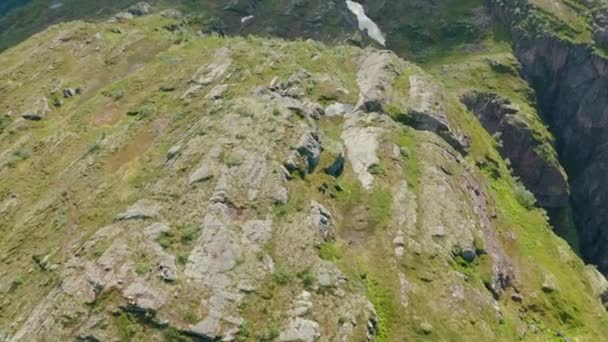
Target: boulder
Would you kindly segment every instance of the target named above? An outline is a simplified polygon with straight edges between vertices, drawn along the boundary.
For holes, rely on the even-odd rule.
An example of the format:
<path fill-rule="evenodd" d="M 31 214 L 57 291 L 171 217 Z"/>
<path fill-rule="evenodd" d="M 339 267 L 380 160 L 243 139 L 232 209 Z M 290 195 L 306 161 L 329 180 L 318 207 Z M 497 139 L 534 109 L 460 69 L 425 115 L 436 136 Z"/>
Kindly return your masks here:
<path fill-rule="evenodd" d="M 284 331 L 280 334 L 278 340 L 286 342 L 312 342 L 316 341 L 321 337 L 320 332 L 320 327 L 318 323 L 314 321 L 297 317 L 290 320 L 287 326 Z"/>
<path fill-rule="evenodd" d="M 425 321 L 426 322 L 422 322 L 420 326 L 420 330 L 423 334 L 428 335 L 430 335 L 433 331 L 433 327 L 430 323 Z"/>
<path fill-rule="evenodd" d="M 78 93 L 77 92 L 74 88 L 64 88 L 62 92 L 64 98 L 69 98 L 74 96 Z"/>
<path fill-rule="evenodd" d="M 546 293 L 550 293 L 554 292 L 558 290 L 558 286 L 556 277 L 552 274 L 548 273 L 546 273 L 544 277 L 544 280 L 542 284 L 542 291 Z"/>
<path fill-rule="evenodd" d="M 134 16 L 140 16 L 147 15 L 151 13 L 152 13 L 152 9 L 151 5 L 146 2 L 142 1 L 135 4 L 131 6 L 127 9 L 128 13 L 132 14 Z"/>
<path fill-rule="evenodd" d="M 142 282 L 136 282 L 127 287 L 123 292 L 123 296 L 128 300 L 128 304 L 127 308 L 131 310 L 149 312 L 155 312 L 166 302 L 166 295 L 164 292 L 151 288 L 146 282 L 140 281 Z"/>
<path fill-rule="evenodd" d="M 116 216 L 116 221 L 137 220 L 139 219 L 143 220 L 155 218 L 159 215 L 159 211 L 161 207 L 159 203 L 153 202 L 146 200 L 140 200 L 135 204 L 130 207 L 124 212 Z"/>
<path fill-rule="evenodd" d="M 325 108 L 325 116 L 330 117 L 334 117 L 341 116 L 349 114 L 354 111 L 354 106 L 347 104 L 339 103 L 335 103 Z"/>
<path fill-rule="evenodd" d="M 180 10 L 174 9 L 167 9 L 160 12 L 160 16 L 167 18 L 175 19 L 179 19 L 183 18 L 183 14 Z"/>
<path fill-rule="evenodd" d="M 204 163 L 201 167 L 192 173 L 189 178 L 189 184 L 193 184 L 209 180 L 215 177 L 215 170 L 216 166 L 209 163 Z"/>
<path fill-rule="evenodd" d="M 113 19 L 116 20 L 121 21 L 125 21 L 130 20 L 134 18 L 134 15 L 128 12 L 120 12 L 115 15 Z M 114 32 L 117 33 L 121 33 L 119 32 Z M 120 31 L 119 29 L 116 30 Z"/>
<path fill-rule="evenodd" d="M 52 111 L 49 105 L 48 101 L 46 97 L 42 97 L 33 104 L 30 109 L 21 115 L 23 119 L 34 121 L 39 121 L 46 117 Z"/>

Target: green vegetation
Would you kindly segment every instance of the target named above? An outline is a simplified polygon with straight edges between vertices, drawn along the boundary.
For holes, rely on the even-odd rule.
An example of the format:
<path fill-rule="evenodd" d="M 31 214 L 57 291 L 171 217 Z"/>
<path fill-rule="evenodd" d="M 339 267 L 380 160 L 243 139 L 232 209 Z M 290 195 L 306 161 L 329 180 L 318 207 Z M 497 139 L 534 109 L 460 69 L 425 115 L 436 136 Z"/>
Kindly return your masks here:
<path fill-rule="evenodd" d="M 313 285 L 315 281 L 315 278 L 311 268 L 309 267 L 308 267 L 297 273 L 297 279 L 298 277 L 301 281 L 304 287 L 309 287 Z"/>
<path fill-rule="evenodd" d="M 438 4 L 436 17 L 421 16 L 408 2 L 397 3 L 390 14 L 369 4 L 373 16 L 386 16 L 389 37 L 399 52 L 427 62 L 423 65 L 443 87 L 449 125 L 472 138 L 469 155 L 458 154 L 433 132 L 417 131 L 386 116 L 367 124 L 382 128 L 377 154 L 380 162 L 368 170 L 374 177 L 373 188 L 363 189 L 348 160 L 340 177 L 325 175 L 322 167 L 335 156 L 327 147 L 315 172 L 286 182 L 276 178 L 300 126 L 310 124 L 296 115 L 290 117 L 262 96 L 252 96 L 253 90 L 277 77 L 282 81 L 303 68 L 312 76 L 303 86 L 305 97 L 325 105 L 337 101 L 354 104 L 358 99 L 356 63 L 360 49 L 344 46 L 331 47 L 315 41 L 286 41 L 256 37 L 200 37 L 188 29 L 174 33 L 162 28 L 174 21 L 156 16 L 139 18 L 126 23 L 68 23 L 55 26 L 0 55 L 0 64 L 7 68 L 0 76 L 0 106 L 19 112 L 38 94 L 50 94 L 58 80 L 83 85 L 84 93 L 66 102 L 40 122 L 15 124 L 13 118 L 0 118 L 0 161 L 0 207 L 0 254 L 7 286 L 1 295 L 0 327 L 22 321 L 24 310 L 31 310 L 62 282 L 64 264 L 77 256 L 94 264 L 110 248 L 125 242 L 135 279 L 144 279 L 168 294 L 158 316 L 180 324 L 160 327 L 139 316 L 116 309 L 126 305 L 121 293 L 98 298 L 86 309 L 109 317 L 107 331 L 123 340 L 160 339 L 179 341 L 187 339 L 182 331 L 206 317 L 211 290 L 198 288 L 183 279 L 169 285 L 157 276 L 153 257 L 143 242 L 143 229 L 158 221 L 171 226 L 157 238 L 163 252 L 175 256 L 179 277 L 186 273 L 190 254 L 201 238 L 211 239 L 205 225 L 226 218 L 229 242 L 244 245 L 243 225 L 251 220 L 272 219 L 272 239 L 267 245 L 241 249 L 235 270 L 255 280 L 255 287 L 238 290 L 244 299 L 233 303 L 243 319 L 238 340 L 275 340 L 284 327 L 292 301 L 304 290 L 312 292 L 315 307 L 309 318 L 317 320 L 325 333 L 350 320 L 339 310 L 353 298 L 370 299 L 378 315 L 378 341 L 427 340 L 552 340 L 558 331 L 575 340 L 599 340 L 608 321 L 589 284 L 584 263 L 550 230 L 545 213 L 536 207 L 534 198 L 511 173 L 507 162 L 500 157 L 495 140 L 458 100 L 462 92 L 474 89 L 493 92 L 510 99 L 521 111 L 521 121 L 532 130 L 544 157 L 557 162 L 551 135 L 539 118 L 527 84 L 518 76 L 519 67 L 507 43 L 480 28 L 469 16 L 482 2 L 447 0 Z M 191 97 L 181 97 L 193 86 L 192 77 L 223 47 L 231 49 L 232 63 L 224 81 L 231 86 L 225 99 L 213 102 L 205 98 L 206 86 Z M 516 272 L 515 285 L 524 303 L 511 301 L 515 288 L 508 286 L 500 297 L 490 291 L 494 281 L 492 248 L 501 248 Z M 217 145 L 224 151 L 218 156 L 227 185 L 221 189 L 216 180 L 190 185 L 187 178 Z M 335 239 L 321 241 L 307 222 L 311 199 L 323 204 L 333 215 Z M 116 216 L 141 198 L 161 203 L 159 216 L 146 220 L 116 220 Z M 233 185 L 257 175 L 230 173 L 243 170 L 248 153 L 261 152 L 269 163 L 263 171 L 265 184 Z M 323 118 L 314 122 L 325 145 L 341 143 L 344 118 Z M 334 288 L 319 289 L 321 265 L 336 264 L 349 281 Z M 395 98 L 408 101 L 411 75 L 423 71 L 410 64 L 394 82 Z M 274 205 L 270 198 L 281 184 L 289 187 L 288 203 Z M 211 14 L 189 17 L 191 25 L 212 26 L 221 24 Z M 260 13 L 279 13 L 284 2 L 261 3 Z M 560 289 L 542 292 L 546 273 L 555 277 Z M 475 260 L 463 260 L 461 244 L 476 248 Z M 221 211 L 210 207 L 210 196 L 224 193 Z M 253 31 L 272 20 L 291 20 L 288 15 L 269 19 L 261 15 Z M 385 106 L 391 117 L 402 114 L 397 103 Z M 73 51 L 89 57 L 87 68 L 81 67 Z M 59 34 L 72 38 L 50 49 Z M 104 44 L 85 42 L 99 32 Z M 20 10 L 31 30 L 40 27 Z M 536 335 L 523 335 L 531 324 L 539 328 Z M 179 153 L 170 158 L 167 151 L 180 145 Z M 311 10 L 302 2 L 293 13 Z M 68 326 L 80 323 L 79 318 L 67 317 Z M 330 33 L 340 28 L 331 25 L 321 28 Z M 466 44 L 477 44 L 478 49 L 461 50 Z M 39 48 L 48 52 L 42 56 L 32 53 Z M 365 329 L 367 321 L 357 322 L 357 328 Z"/>
<path fill-rule="evenodd" d="M 387 228 L 390 223 L 393 208 L 392 205 L 393 200 L 391 192 L 383 189 L 376 189 L 370 194 L 369 215 L 369 223 L 373 226 L 379 228 Z"/>
<path fill-rule="evenodd" d="M 322 259 L 330 261 L 335 262 L 339 260 L 344 256 L 346 247 L 340 242 L 333 241 L 329 242 L 326 242 L 322 244 L 319 251 L 319 255 Z"/>
<path fill-rule="evenodd" d="M 276 270 L 273 276 L 274 281 L 279 285 L 283 286 L 288 284 L 290 281 L 290 276 L 286 271 L 282 270 L 278 270 L 277 272 Z"/>

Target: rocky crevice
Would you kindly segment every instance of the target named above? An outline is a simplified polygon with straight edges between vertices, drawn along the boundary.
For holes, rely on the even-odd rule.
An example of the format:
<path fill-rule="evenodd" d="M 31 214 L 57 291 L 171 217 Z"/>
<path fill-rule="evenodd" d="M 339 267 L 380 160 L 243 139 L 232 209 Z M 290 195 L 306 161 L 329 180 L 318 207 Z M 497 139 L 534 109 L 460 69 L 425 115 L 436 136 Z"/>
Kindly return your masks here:
<path fill-rule="evenodd" d="M 511 163 L 514 173 L 534 195 L 539 205 L 547 210 L 556 233 L 567 239 L 571 236 L 572 226 L 567 218 L 571 214 L 570 199 L 570 191 L 567 177 L 565 172 L 553 155 L 553 147 L 536 137 L 534 130 L 522 117 L 522 113 L 518 106 L 514 104 L 508 99 L 491 92 L 470 91 L 461 97 L 461 101 L 480 121 L 485 130 L 497 138 L 500 142 L 500 152 L 503 158 L 508 159 Z"/>
<path fill-rule="evenodd" d="M 522 73 L 537 93 L 541 114 L 556 138 L 556 146 L 562 165 L 568 174 L 575 221 L 580 231 L 581 252 L 587 261 L 597 265 L 602 273 L 608 274 L 608 252 L 604 246 L 608 243 L 608 216 L 605 204 L 608 199 L 608 172 L 608 98 L 608 60 L 590 45 L 569 42 L 548 32 L 532 32 L 527 25 L 522 24 L 527 14 L 535 9 L 526 2 L 516 1 L 489 1 L 493 14 L 510 28 L 514 51 L 523 67 Z"/>

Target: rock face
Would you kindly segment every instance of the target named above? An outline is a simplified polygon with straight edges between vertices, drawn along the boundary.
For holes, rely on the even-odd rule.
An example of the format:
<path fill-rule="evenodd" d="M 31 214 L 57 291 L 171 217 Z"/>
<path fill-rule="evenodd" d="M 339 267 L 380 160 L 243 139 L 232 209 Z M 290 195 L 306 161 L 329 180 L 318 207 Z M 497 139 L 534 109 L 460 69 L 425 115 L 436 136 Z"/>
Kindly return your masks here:
<path fill-rule="evenodd" d="M 470 92 L 464 95 L 461 100 L 480 120 L 485 129 L 492 135 L 499 133 L 499 138 L 501 142 L 501 155 L 510 160 L 516 175 L 520 177 L 525 185 L 535 196 L 541 206 L 547 208 L 564 208 L 569 206 L 569 188 L 565 172 L 551 154 L 552 146 L 542 146 L 543 142 L 536 139 L 532 130 L 523 120 L 518 108 L 507 99 L 491 93 Z"/>
<path fill-rule="evenodd" d="M 318 340 L 320 336 L 318 323 L 313 321 L 300 318 L 296 318 L 290 321 L 286 329 L 279 337 L 279 341 L 292 342 L 313 342 Z"/>
<path fill-rule="evenodd" d="M 505 4 L 492 2 L 495 15 L 512 28 L 515 44 L 514 49 L 523 67 L 523 73 L 537 93 L 541 111 L 556 138 L 557 148 L 561 162 L 567 172 L 571 190 L 575 219 L 581 235 L 581 251 L 586 260 L 598 265 L 601 272 L 608 273 L 608 253 L 605 247 L 608 241 L 607 219 L 605 205 L 608 195 L 606 168 L 608 164 L 605 158 L 607 137 L 605 123 L 608 117 L 606 113 L 608 81 L 608 60 L 593 51 L 591 46 L 583 44 L 573 44 L 547 34 L 530 32 L 518 25 L 535 8 L 522 4 L 516 14 L 517 1 L 509 1 Z M 601 39 L 603 28 L 598 27 L 595 37 Z M 598 14 L 598 20 L 603 15 Z M 604 22 L 600 19 L 598 25 Z"/>

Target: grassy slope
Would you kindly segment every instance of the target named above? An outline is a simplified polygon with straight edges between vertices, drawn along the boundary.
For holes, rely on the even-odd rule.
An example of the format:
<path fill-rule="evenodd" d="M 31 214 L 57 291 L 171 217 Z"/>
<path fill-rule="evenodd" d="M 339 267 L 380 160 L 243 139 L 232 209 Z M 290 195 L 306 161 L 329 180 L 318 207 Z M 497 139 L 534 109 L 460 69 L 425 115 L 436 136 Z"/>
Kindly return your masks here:
<path fill-rule="evenodd" d="M 83 97 L 70 100 L 54 115 L 54 119 L 28 125 L 11 133 L 5 131 L 0 140 L 0 149 L 10 152 L 2 160 L 12 162 L 1 167 L 0 194 L 18 193 L 20 202 L 34 205 L 21 207 L 20 213 L 0 225 L 4 237 L 0 243 L 2 261 L 8 266 L 1 273 L 3 279 L 10 279 L 10 286 L 4 285 L 1 297 L 0 326 L 7 326 L 23 307 L 30 307 L 58 281 L 53 272 L 43 272 L 37 269 L 33 255 L 50 255 L 51 263 L 62 263 L 65 251 L 55 242 L 69 240 L 70 234 L 89 235 L 102 225 L 109 223 L 122 205 L 142 195 L 143 184 L 155 177 L 153 166 L 163 162 L 165 150 L 183 133 L 197 114 L 156 91 L 159 86 L 176 78 L 187 77 L 186 73 L 169 77 L 176 65 L 187 65 L 207 58 L 204 52 L 215 46 L 239 42 L 243 39 L 224 41 L 216 38 L 194 39 L 175 45 L 176 37 L 158 28 L 164 23 L 153 17 L 136 20 L 136 24 L 119 24 L 122 29 L 133 33 L 119 36 L 108 31 L 110 26 L 73 23 L 55 27 L 0 56 L 1 64 L 11 66 L 0 76 L 9 85 L 1 89 L 0 109 L 18 111 L 39 94 L 47 96 L 60 78 L 68 85 L 85 86 L 86 92 Z M 529 339 L 543 341 L 554 337 L 557 330 L 582 341 L 600 339 L 607 322 L 584 280 L 584 265 L 568 249 L 565 243 L 552 234 L 541 211 L 527 209 L 520 204 L 514 191 L 515 183 L 495 150 L 493 139 L 486 134 L 475 119 L 452 98 L 451 120 L 457 121 L 474 139 L 469 164 L 481 159 L 497 160 L 499 177 L 477 171 L 486 181 L 486 187 L 498 212 L 495 224 L 503 235 L 515 234 L 515 241 L 506 241 L 511 256 L 519 261 L 523 297 L 531 299 L 524 308 L 526 320 L 542 328 L 540 334 Z M 418 153 L 417 142 L 425 138 L 417 132 L 407 131 L 403 135 L 390 138 L 411 149 L 413 157 L 404 165 L 404 175 L 390 173 L 383 176 L 373 196 L 364 196 L 349 173 L 339 183 L 348 190 L 335 199 L 334 206 L 345 218 L 354 205 L 366 207 L 365 220 L 376 227 L 369 236 L 369 249 L 351 249 L 339 244 L 321 249 L 322 257 L 334 260 L 354 279 L 359 279 L 354 286 L 364 287 L 378 309 L 382 324 L 381 338 L 386 340 L 427 339 L 463 340 L 463 336 L 475 337 L 474 325 L 460 330 L 443 324 L 444 317 L 431 310 L 427 303 L 433 298 L 435 289 L 431 287 L 413 300 L 410 308 L 405 310 L 399 304 L 396 273 L 385 271 L 399 269 L 414 279 L 422 269 L 439 273 L 446 271 L 445 266 L 426 255 L 398 266 L 388 262 L 390 249 L 382 230 L 390 209 L 384 188 L 404 176 L 416 191 L 417 165 L 424 156 Z M 83 41 L 100 31 L 108 44 L 97 59 L 86 63 L 87 69 L 78 67 L 85 55 L 73 57 L 69 52 L 58 52 L 49 62 L 48 51 L 37 45 L 59 35 L 70 31 L 75 41 Z M 354 67 L 345 56 L 338 58 L 327 53 L 325 63 L 310 63 L 310 47 L 302 43 L 288 45 L 295 58 L 276 73 L 288 75 L 296 64 L 313 71 L 321 65 L 344 66 L 343 76 L 352 89 Z M 522 309 L 506 299 L 499 303 L 506 317 L 505 324 L 493 326 L 504 341 L 515 339 L 515 323 Z M 546 295 L 540 291 L 543 270 L 550 270 L 558 279 L 560 291 Z M 328 179 L 297 180 L 293 185 L 302 195 L 317 196 L 315 188 Z M 150 103 L 156 108 L 146 119 L 132 120 L 123 115 L 126 111 Z M 460 67 L 463 76 L 443 79 L 449 92 L 461 82 L 483 82 L 469 74 L 467 67 Z M 172 123 L 167 134 L 152 140 L 148 133 L 152 123 L 164 119 Z M 483 264 L 470 269 L 454 264 L 455 269 L 469 273 L 477 287 L 483 290 Z M 479 66 L 481 55 L 473 54 L 441 63 Z M 421 316 L 436 327 L 432 336 L 426 336 L 418 331 Z M 249 53 L 238 61 L 245 69 L 255 66 L 261 56 Z M 265 75 L 260 79 L 252 79 L 243 88 L 268 81 L 272 75 Z M 116 150 L 104 144 L 104 137 L 117 137 Z M 89 166 L 83 169 L 73 169 L 74 161 L 87 159 Z M 501 44 L 486 53 L 502 55 L 508 53 Z M 55 65 L 39 78 L 34 78 L 40 66 Z M 286 210 L 298 210 L 297 198 L 292 198 Z M 114 94 L 121 89 L 125 95 L 117 100 L 101 94 Z M 127 56 L 120 56 L 121 45 L 130 42 Z M 428 68 L 440 77 L 441 66 L 428 64 Z M 95 124 L 95 117 L 111 114 L 102 124 Z M 103 185 L 94 197 L 88 197 L 89 191 Z M 256 51 L 256 42 L 248 41 L 249 51 Z M 506 90 L 510 98 L 518 98 L 509 86 Z M 139 64 L 146 65 L 146 72 L 136 72 Z M 329 135 L 334 128 L 333 123 L 325 123 Z M 23 55 L 34 55 L 23 64 Z"/>

